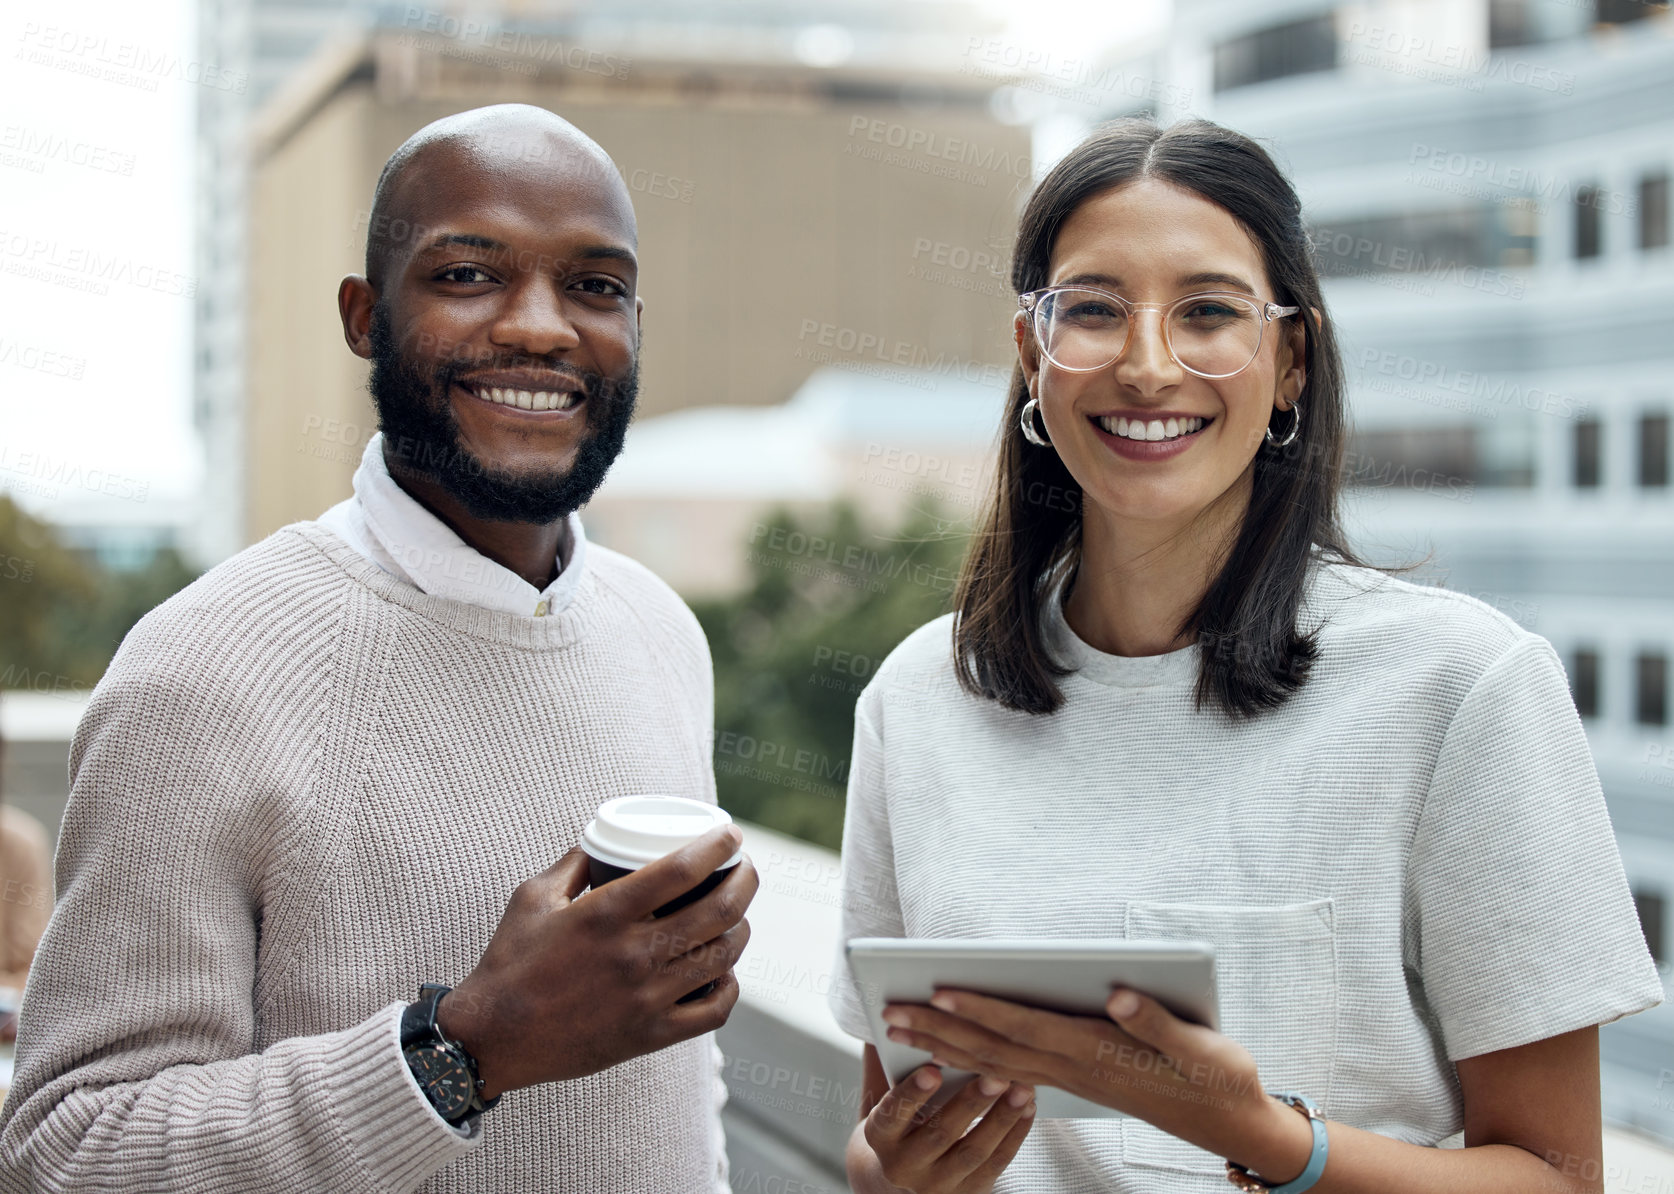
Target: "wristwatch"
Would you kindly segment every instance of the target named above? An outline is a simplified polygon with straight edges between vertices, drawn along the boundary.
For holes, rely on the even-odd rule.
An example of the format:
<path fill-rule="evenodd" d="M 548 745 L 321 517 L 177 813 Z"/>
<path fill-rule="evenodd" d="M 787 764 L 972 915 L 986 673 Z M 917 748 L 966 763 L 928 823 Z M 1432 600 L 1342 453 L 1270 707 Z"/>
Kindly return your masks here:
<path fill-rule="evenodd" d="M 447 985 L 428 982 L 421 984 L 419 1000 L 405 1008 L 400 1023 L 400 1042 L 408 1065 L 426 1096 L 441 1117 L 452 1126 L 459 1127 L 468 1119 L 494 1107 L 501 1096 L 486 1101 L 481 1098 L 481 1082 L 475 1060 L 459 1042 L 447 1038 L 436 1024 L 436 1010 L 442 997 L 452 989 Z"/>
<path fill-rule="evenodd" d="M 1274 1185 L 1251 1175 L 1246 1168 L 1231 1161 L 1226 1161 L 1226 1172 L 1228 1180 L 1233 1186 L 1247 1194 L 1302 1194 L 1313 1187 L 1323 1174 L 1328 1154 L 1328 1137 L 1324 1113 L 1318 1105 L 1303 1095 L 1288 1092 L 1271 1095 L 1297 1110 L 1309 1121 L 1313 1138 L 1311 1152 L 1305 1169 L 1298 1177 L 1281 1185 Z"/>

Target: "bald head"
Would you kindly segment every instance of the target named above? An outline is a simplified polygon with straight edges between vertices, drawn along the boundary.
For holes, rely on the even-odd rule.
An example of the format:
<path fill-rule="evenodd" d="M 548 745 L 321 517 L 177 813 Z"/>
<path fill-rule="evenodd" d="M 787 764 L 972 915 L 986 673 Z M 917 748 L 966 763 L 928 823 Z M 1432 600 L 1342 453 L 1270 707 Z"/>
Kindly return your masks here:
<path fill-rule="evenodd" d="M 365 266 L 367 280 L 380 291 L 394 259 L 418 246 L 424 229 L 437 221 L 438 191 L 445 193 L 446 180 L 465 172 L 479 182 L 560 186 L 583 181 L 607 192 L 606 198 L 625 211 L 630 238 L 636 240 L 630 197 L 611 157 L 593 140 L 569 122 L 544 108 L 523 104 L 502 104 L 474 109 L 439 119 L 416 132 L 389 157 L 377 181 L 368 227 Z"/>

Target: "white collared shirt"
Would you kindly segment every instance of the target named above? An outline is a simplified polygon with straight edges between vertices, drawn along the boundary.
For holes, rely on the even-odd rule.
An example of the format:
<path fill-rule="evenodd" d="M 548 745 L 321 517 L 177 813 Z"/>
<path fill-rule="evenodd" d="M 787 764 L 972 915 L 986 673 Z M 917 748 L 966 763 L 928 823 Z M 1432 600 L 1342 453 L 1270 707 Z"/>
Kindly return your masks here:
<path fill-rule="evenodd" d="M 354 495 L 327 510 L 317 521 L 383 570 L 429 594 L 522 616 L 542 617 L 563 611 L 573 599 L 582 571 L 587 541 L 578 514 L 569 515 L 568 560 L 561 544 L 556 579 L 542 590 L 467 544 L 460 536 L 403 489 L 390 475 L 383 454 L 382 432 L 372 435 L 353 478 Z"/>

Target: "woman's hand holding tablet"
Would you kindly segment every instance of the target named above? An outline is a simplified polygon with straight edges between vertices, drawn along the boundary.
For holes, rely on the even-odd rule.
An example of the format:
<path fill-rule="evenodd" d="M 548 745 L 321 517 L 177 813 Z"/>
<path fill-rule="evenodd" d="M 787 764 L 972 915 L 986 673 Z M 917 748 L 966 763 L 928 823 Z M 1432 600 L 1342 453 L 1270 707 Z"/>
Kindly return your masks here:
<path fill-rule="evenodd" d="M 937 1108 L 927 1106 L 943 1084 L 939 1070 L 931 1064 L 915 1069 L 880 1097 L 876 1094 L 886 1080 L 874 1050 L 866 1049 L 866 1096 L 876 1099 L 862 1123 L 862 1134 L 875 1159 L 875 1166 L 860 1162 L 862 1177 L 854 1186 L 857 1194 L 871 1194 L 865 1178 L 883 1178 L 890 1186 L 875 1186 L 878 1191 L 901 1189 L 918 1194 L 987 1194 L 1015 1155 L 1035 1120 L 1033 1087 L 986 1078 L 968 1083 Z"/>
<path fill-rule="evenodd" d="M 1107 1023 L 1106 1005 L 1114 988 L 1124 987 L 1149 994 L 1181 1016 L 1213 1028 L 1219 1026 L 1213 948 L 1203 942 L 1112 939 L 944 939 L 854 938 L 847 943 L 846 953 L 887 1081 L 898 1082 L 935 1055 L 931 1051 L 914 1048 L 891 1036 L 883 1014 L 887 1005 L 925 1005 L 942 988 L 978 992 L 1016 1004 Z M 1119 1117 L 1122 1111 L 1051 1085 L 1041 1091 L 1038 1102 L 1041 1118 Z M 956 1065 L 943 1075 L 941 1091 L 931 1099 L 932 1106 L 949 1099 L 969 1075 Z"/>
<path fill-rule="evenodd" d="M 966 991 L 942 989 L 926 1005 L 890 1004 L 884 1013 L 890 1039 L 930 1053 L 949 1066 L 974 1072 L 996 1081 L 1057 1087 L 1148 1122 L 1180 1138 L 1265 1175 L 1301 1175 L 1312 1149 L 1312 1133 L 1307 1121 L 1264 1091 L 1253 1055 L 1235 1041 L 1210 1028 L 1181 1019 L 1155 1000 L 1126 989 L 1115 990 L 1106 1004 L 1107 1018 L 1060 1014 Z"/>

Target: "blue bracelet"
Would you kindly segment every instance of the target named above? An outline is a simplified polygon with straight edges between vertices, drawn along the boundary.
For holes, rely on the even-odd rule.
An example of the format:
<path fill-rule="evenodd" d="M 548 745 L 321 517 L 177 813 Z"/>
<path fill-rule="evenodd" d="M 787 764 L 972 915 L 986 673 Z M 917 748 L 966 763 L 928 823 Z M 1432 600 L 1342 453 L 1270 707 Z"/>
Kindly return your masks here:
<path fill-rule="evenodd" d="M 1328 1135 L 1323 1113 L 1319 1107 L 1304 1096 L 1288 1092 L 1274 1096 L 1296 1108 L 1308 1117 L 1313 1135 L 1312 1150 L 1305 1169 L 1299 1177 L 1282 1186 L 1274 1187 L 1271 1194 L 1302 1194 L 1313 1187 L 1324 1173 L 1328 1151 Z"/>
<path fill-rule="evenodd" d="M 1328 1152 L 1328 1134 L 1323 1112 L 1317 1105 L 1303 1095 L 1287 1092 L 1271 1096 L 1301 1111 L 1309 1120 L 1313 1136 L 1311 1153 L 1304 1171 L 1295 1179 L 1281 1186 L 1269 1186 L 1250 1177 L 1247 1170 L 1231 1161 L 1227 1162 L 1227 1178 L 1242 1190 L 1262 1190 L 1272 1194 L 1303 1194 L 1314 1186 L 1324 1173 Z"/>

